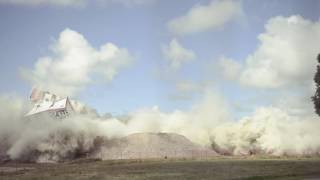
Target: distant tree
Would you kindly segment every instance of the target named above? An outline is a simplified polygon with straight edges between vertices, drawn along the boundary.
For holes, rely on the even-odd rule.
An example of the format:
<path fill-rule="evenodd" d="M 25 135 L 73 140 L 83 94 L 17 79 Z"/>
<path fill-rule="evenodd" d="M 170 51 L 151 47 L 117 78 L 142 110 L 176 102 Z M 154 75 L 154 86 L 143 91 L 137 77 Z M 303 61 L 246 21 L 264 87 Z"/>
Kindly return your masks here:
<path fill-rule="evenodd" d="M 312 100 L 314 104 L 315 111 L 320 117 L 320 54 L 318 54 L 317 61 L 318 61 L 317 70 L 317 71 L 314 77 L 314 81 L 316 85 L 316 91 L 314 96 L 312 96 Z"/>

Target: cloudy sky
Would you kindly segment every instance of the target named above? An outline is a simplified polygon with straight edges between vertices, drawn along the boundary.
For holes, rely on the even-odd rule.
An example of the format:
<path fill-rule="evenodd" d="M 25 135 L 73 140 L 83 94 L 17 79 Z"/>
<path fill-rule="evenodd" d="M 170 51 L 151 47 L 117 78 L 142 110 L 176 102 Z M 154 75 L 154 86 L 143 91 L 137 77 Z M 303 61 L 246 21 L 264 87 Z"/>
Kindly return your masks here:
<path fill-rule="evenodd" d="M 15 94 L 27 98 L 32 87 L 38 86 L 64 96 L 71 96 L 95 108 L 101 113 L 123 114 L 139 108 L 157 106 L 163 111 L 169 112 L 178 109 L 184 110 L 189 108 L 209 91 L 213 91 L 225 98 L 236 117 L 248 114 L 258 107 L 265 106 L 274 106 L 285 110 L 289 113 L 303 115 L 312 111 L 310 98 L 314 90 L 312 79 L 315 71 L 317 54 L 320 53 L 320 1 L 314 0 L 303 1 L 299 0 L 270 0 L 266 1 L 246 0 L 241 1 L 179 0 L 169 1 L 149 0 L 0 0 L 0 94 Z"/>

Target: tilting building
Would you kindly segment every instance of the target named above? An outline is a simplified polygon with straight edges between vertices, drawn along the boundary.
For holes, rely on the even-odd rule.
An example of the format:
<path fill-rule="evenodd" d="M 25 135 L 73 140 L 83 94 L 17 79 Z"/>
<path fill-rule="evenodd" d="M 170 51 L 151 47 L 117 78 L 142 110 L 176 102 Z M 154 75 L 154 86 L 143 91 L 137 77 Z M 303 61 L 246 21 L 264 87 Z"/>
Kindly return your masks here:
<path fill-rule="evenodd" d="M 57 96 L 56 95 L 46 91 L 42 91 L 36 88 L 34 88 L 31 93 L 30 98 L 32 105 L 33 103 L 33 108 L 24 116 L 29 117 L 34 117 L 46 115 L 47 117 L 48 115 L 54 118 L 61 119 L 69 116 L 73 114 L 74 113 L 74 109 L 68 97 L 64 98 L 61 98 Z"/>

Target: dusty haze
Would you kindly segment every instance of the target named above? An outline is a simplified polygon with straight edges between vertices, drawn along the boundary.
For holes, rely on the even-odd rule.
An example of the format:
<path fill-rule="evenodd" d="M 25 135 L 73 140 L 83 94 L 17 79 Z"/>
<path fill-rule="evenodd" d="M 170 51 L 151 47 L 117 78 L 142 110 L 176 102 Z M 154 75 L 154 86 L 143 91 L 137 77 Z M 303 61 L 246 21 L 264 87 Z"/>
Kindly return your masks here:
<path fill-rule="evenodd" d="M 28 108 L 28 103 L 20 98 L 13 96 L 4 96 L 0 97 L 1 108 L 0 119 L 1 157 L 6 155 L 13 159 L 42 162 L 66 160 L 76 158 L 84 154 L 94 157 L 98 154 L 105 154 L 107 159 L 108 146 L 105 144 L 112 143 L 114 139 L 121 138 L 134 133 L 154 132 L 173 133 L 182 135 L 201 147 L 211 148 L 218 153 L 222 154 L 237 155 L 266 154 L 279 156 L 284 155 L 319 155 L 320 149 L 320 121 L 316 116 L 306 117 L 293 116 L 278 108 L 268 107 L 258 108 L 252 115 L 236 120 L 232 119 L 227 104 L 219 94 L 207 93 L 204 99 L 196 104 L 188 111 L 175 111 L 168 113 L 161 112 L 158 107 L 139 109 L 128 114 L 128 119 L 104 118 L 99 116 L 79 115 L 62 120 L 57 120 L 44 116 L 38 119 L 27 120 L 23 117 Z"/>

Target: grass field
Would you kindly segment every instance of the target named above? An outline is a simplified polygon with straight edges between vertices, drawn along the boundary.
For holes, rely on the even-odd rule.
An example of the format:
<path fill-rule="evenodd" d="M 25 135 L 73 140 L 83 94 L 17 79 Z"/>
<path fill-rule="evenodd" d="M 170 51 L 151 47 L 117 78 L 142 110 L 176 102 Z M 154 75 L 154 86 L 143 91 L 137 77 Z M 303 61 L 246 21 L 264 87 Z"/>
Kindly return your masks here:
<path fill-rule="evenodd" d="M 290 180 L 301 179 L 313 180 L 320 179 L 320 158 L 297 158 L 281 159 L 259 158 L 226 158 L 218 158 L 207 160 L 184 160 L 174 159 L 152 160 L 116 160 L 104 161 L 82 160 L 64 163 L 52 164 L 23 164 L 9 163 L 0 165 L 0 180 L 15 180 L 19 179 L 28 180 L 68 180 L 72 179 L 85 180 L 102 180 L 149 179 L 157 180 L 164 179 L 177 179 L 182 180 L 193 179 L 197 180 L 204 179 L 247 179 L 251 180 L 270 179 L 286 179 Z"/>

